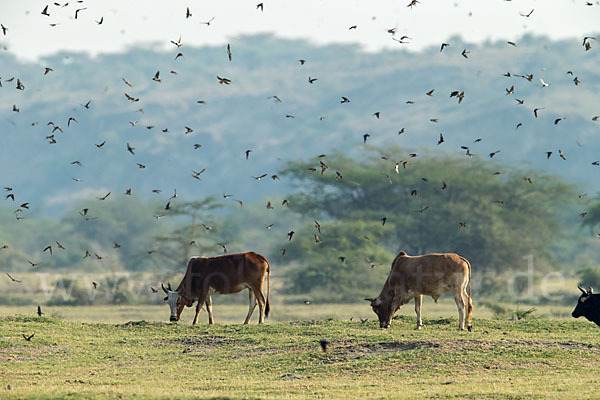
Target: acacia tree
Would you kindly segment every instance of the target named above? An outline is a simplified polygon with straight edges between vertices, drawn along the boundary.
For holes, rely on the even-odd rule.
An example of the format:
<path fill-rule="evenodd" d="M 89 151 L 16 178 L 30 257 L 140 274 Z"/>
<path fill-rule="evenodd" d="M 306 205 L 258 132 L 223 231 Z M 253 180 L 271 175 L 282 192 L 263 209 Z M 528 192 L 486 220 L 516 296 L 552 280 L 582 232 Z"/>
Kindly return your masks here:
<path fill-rule="evenodd" d="M 162 235 L 155 238 L 157 242 L 157 253 L 164 260 L 175 263 L 176 267 L 185 266 L 192 255 L 212 252 L 220 238 L 218 234 L 218 217 L 214 214 L 215 210 L 222 207 L 213 196 L 197 201 L 177 203 L 170 205 L 169 210 L 161 210 L 167 217 L 177 221 L 177 228 L 167 235 Z"/>
<path fill-rule="evenodd" d="M 281 174 L 292 179 L 297 190 L 290 198 L 296 212 L 319 219 L 324 230 L 330 222 L 336 227 L 333 241 L 337 243 L 336 252 L 361 254 L 359 258 L 364 260 L 375 248 L 389 259 L 401 249 L 413 255 L 433 252 L 456 252 L 468 258 L 477 272 L 490 271 L 500 273 L 522 267 L 524 255 L 535 255 L 536 267 L 547 268 L 553 263 L 552 246 L 562 239 L 560 210 L 574 197 L 574 188 L 558 178 L 526 170 L 472 158 L 458 158 L 442 154 L 426 153 L 411 157 L 409 151 L 394 148 L 386 150 L 386 154 L 397 154 L 396 159 L 388 155 L 357 160 L 341 154 L 303 162 L 292 162 Z M 298 264 L 296 275 L 292 274 L 292 280 L 308 278 L 299 271 L 311 272 L 311 284 L 324 287 L 331 277 L 339 275 L 334 264 L 322 262 L 318 252 L 299 239 L 289 245 L 288 260 Z M 369 236 L 376 241 L 355 241 L 350 236 L 360 237 Z M 311 243 L 326 248 L 327 235 L 322 236 L 323 243 Z M 307 288 L 297 283 L 290 286 L 299 290 Z M 368 262 L 361 265 L 368 270 Z"/>

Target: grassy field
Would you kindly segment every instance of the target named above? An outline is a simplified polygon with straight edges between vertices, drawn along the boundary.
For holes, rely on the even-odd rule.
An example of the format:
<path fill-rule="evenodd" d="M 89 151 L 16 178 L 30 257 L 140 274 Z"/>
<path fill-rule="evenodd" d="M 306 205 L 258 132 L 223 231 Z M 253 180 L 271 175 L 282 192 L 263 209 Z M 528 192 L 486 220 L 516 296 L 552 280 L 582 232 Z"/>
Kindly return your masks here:
<path fill-rule="evenodd" d="M 187 323 L 170 324 L 162 322 L 86 323 L 34 316 L 13 315 L 0 317 L 0 398 L 238 398 L 312 399 L 317 398 L 507 398 L 514 399 L 587 397 L 600 383 L 600 328 L 584 320 L 553 320 L 544 318 L 518 321 L 475 319 L 473 332 L 458 332 L 456 318 L 424 318 L 425 329 L 414 331 L 415 317 L 400 316 L 388 330 L 380 330 L 372 317 L 366 322 L 335 319 L 276 322 L 259 325 L 220 324 L 191 326 Z M 329 340 L 327 352 L 320 351 L 320 339 Z M 35 336 L 27 343 L 22 334 Z"/>
<path fill-rule="evenodd" d="M 42 306 L 46 316 L 70 321 L 122 323 L 134 320 L 142 320 L 158 322 L 168 322 L 169 314 L 169 307 L 165 304 L 158 305 L 120 305 L 68 306 Z M 272 304 L 269 322 L 285 322 L 301 320 L 317 320 L 331 318 L 342 320 L 376 318 L 367 302 L 363 302 L 352 304 L 314 304 L 306 305 L 299 301 L 300 304 L 284 304 L 278 303 Z M 248 309 L 245 297 L 238 304 L 219 304 L 220 296 L 213 296 L 214 305 L 213 310 L 215 322 L 220 323 L 242 323 L 245 317 Z M 511 312 L 527 310 L 534 307 L 536 310 L 533 316 L 556 319 L 569 319 L 575 305 L 533 305 L 501 304 L 502 307 Z M 432 318 L 458 316 L 456 305 L 451 297 L 443 297 L 437 304 L 429 297 L 423 297 L 423 316 Z M 36 311 L 36 305 L 25 306 L 0 306 L 0 316 L 6 316 L 18 314 L 34 315 Z M 479 318 L 491 318 L 496 317 L 491 309 L 480 304 L 474 300 L 474 315 Z M 183 309 L 182 322 L 191 323 L 195 312 L 195 307 Z M 400 308 L 398 315 L 415 316 L 413 302 Z M 207 313 L 203 310 L 200 315 L 200 323 L 206 324 L 207 320 Z M 253 314 L 253 321 L 257 321 L 258 309 Z"/>

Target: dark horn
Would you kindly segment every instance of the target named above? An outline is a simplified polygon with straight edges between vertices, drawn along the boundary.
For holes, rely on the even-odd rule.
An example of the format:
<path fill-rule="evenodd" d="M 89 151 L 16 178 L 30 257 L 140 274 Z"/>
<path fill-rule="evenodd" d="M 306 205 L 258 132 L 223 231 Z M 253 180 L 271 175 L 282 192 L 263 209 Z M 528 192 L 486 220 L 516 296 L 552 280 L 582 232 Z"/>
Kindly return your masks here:
<path fill-rule="evenodd" d="M 590 285 L 590 287 L 588 287 L 588 294 L 593 294 L 593 289 Z"/>
<path fill-rule="evenodd" d="M 163 283 L 161 283 L 161 286 L 163 290 L 166 294 L 168 294 L 168 290 L 165 288 Z"/>
<path fill-rule="evenodd" d="M 371 302 L 375 300 L 374 298 L 366 298 L 363 300 L 370 301 Z"/>
<path fill-rule="evenodd" d="M 171 292 L 172 290 L 172 288 L 170 282 L 168 282 L 168 288 Z"/>
<path fill-rule="evenodd" d="M 584 294 L 587 295 L 587 294 L 586 290 L 579 286 L 578 285 L 578 289 Z"/>

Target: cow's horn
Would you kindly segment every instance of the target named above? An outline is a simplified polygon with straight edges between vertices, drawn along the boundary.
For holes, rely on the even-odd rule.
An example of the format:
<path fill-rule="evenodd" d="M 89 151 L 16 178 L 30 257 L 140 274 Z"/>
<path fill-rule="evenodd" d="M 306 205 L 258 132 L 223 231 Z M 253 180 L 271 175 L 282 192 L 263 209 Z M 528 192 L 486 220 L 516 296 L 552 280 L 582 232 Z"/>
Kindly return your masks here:
<path fill-rule="evenodd" d="M 588 287 L 588 294 L 593 294 L 593 289 L 590 285 L 590 287 Z"/>
<path fill-rule="evenodd" d="M 587 294 L 586 290 L 579 286 L 578 285 L 578 289 L 584 294 L 587 295 Z"/>
<path fill-rule="evenodd" d="M 365 300 L 371 302 L 375 300 L 374 298 L 365 298 Z"/>
<path fill-rule="evenodd" d="M 168 282 L 168 288 L 171 292 L 172 290 L 172 288 L 170 282 Z"/>
<path fill-rule="evenodd" d="M 166 294 L 168 294 L 168 290 L 165 288 L 163 283 L 161 283 L 161 286 L 163 290 Z"/>

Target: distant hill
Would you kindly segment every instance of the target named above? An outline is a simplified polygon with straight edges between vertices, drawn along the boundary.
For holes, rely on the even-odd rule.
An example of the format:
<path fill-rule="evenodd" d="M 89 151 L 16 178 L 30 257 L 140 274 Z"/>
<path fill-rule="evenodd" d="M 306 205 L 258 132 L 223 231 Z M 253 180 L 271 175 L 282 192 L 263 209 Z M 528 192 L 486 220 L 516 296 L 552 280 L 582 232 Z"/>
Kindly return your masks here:
<path fill-rule="evenodd" d="M 500 150 L 491 161 L 529 166 L 577 182 L 591 195 L 600 189 L 599 168 L 591 164 L 600 158 L 600 121 L 591 120 L 600 114 L 600 58 L 596 42 L 588 52 L 576 41 L 553 42 L 543 37 L 526 36 L 515 46 L 503 42 L 472 45 L 453 37 L 442 52 L 436 47 L 417 54 L 403 50 L 368 53 L 350 45 L 315 46 L 307 42 L 262 35 L 232 39 L 232 62 L 224 47 L 182 48 L 163 53 L 149 48 L 133 48 L 122 54 L 109 54 L 91 58 L 84 54 L 59 54 L 37 63 L 20 63 L 11 53 L 0 53 L 0 138 L 0 185 L 13 187 L 17 202 L 29 201 L 41 216 L 59 213 L 74 201 L 87 196 L 103 196 L 109 191 L 119 195 L 128 188 L 151 197 L 154 189 L 162 190 L 161 197 L 170 196 L 176 188 L 181 197 L 189 199 L 226 192 L 245 202 L 271 195 L 285 196 L 291 189 L 289 182 L 270 179 L 291 160 L 306 159 L 335 150 L 356 155 L 364 149 L 363 135 L 369 133 L 367 143 L 383 147 L 397 145 L 407 149 L 407 153 L 387 155 L 393 160 L 408 158 L 408 150 L 437 149 L 453 154 L 464 154 L 467 145 L 474 157 L 488 158 L 488 154 Z M 450 95 L 452 91 L 464 92 L 462 103 Z M 216 76 L 231 79 L 231 84 L 220 84 Z M 24 91 L 15 89 L 17 78 L 25 85 Z M 191 174 L 206 169 L 196 181 Z M 158 70 L 161 83 L 151 80 Z M 445 142 L 436 145 L 442 132 Z M 54 70 L 43 76 L 45 66 Z M 127 149 L 127 143 L 134 148 L 132 155 Z M 261 181 L 251 178 L 267 174 Z M 516 76 L 534 75 L 531 80 Z M 558 157 L 561 149 L 567 161 Z M 544 88 L 539 78 L 550 85 Z M 540 108 L 536 119 L 533 109 Z M 342 103 L 342 95 L 351 101 Z M 467 59 L 460 54 L 466 49 Z"/>

